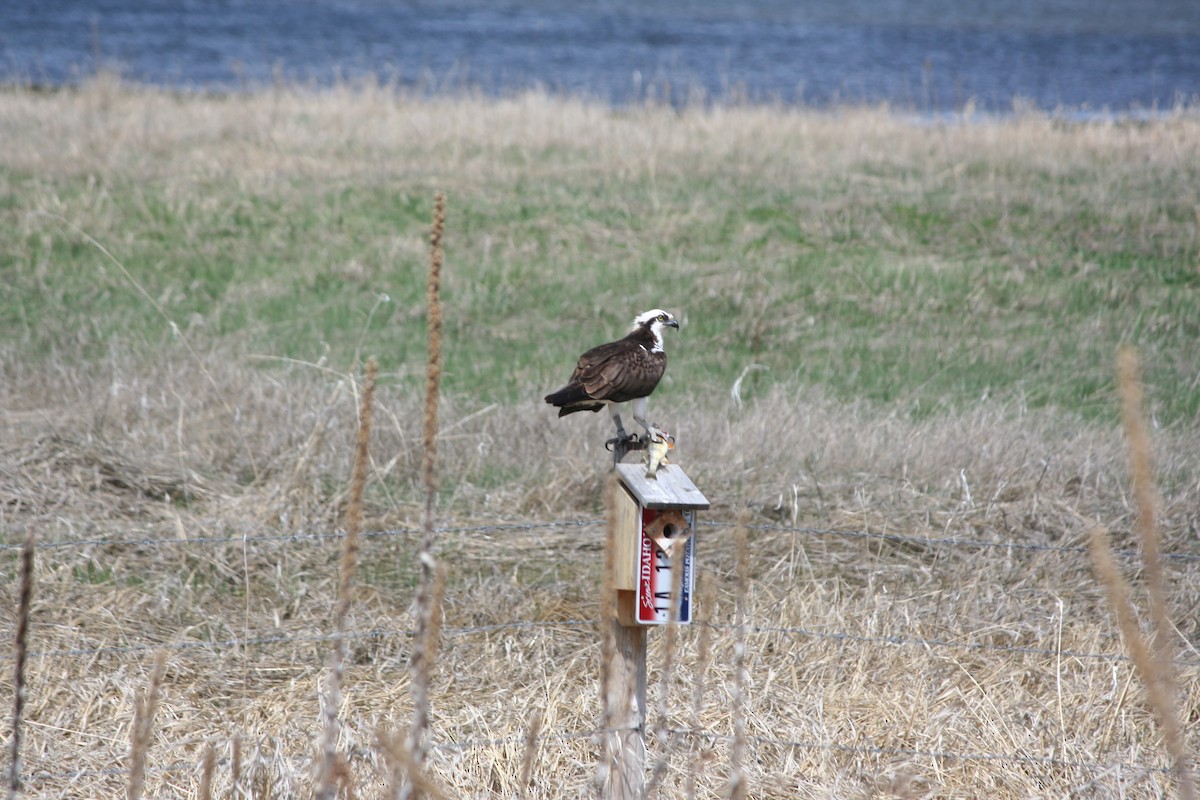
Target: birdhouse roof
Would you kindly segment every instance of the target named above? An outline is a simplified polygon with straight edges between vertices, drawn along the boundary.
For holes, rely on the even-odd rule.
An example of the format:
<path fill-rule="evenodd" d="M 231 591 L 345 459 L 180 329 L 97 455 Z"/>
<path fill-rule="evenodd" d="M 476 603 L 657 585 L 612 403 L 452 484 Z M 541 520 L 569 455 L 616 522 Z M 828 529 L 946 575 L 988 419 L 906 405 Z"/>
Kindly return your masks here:
<path fill-rule="evenodd" d="M 711 504 L 677 464 L 664 464 L 658 468 L 656 478 L 652 479 L 646 477 L 646 464 L 616 464 L 619 477 L 621 481 L 643 508 L 657 509 L 701 510 L 710 508 Z"/>

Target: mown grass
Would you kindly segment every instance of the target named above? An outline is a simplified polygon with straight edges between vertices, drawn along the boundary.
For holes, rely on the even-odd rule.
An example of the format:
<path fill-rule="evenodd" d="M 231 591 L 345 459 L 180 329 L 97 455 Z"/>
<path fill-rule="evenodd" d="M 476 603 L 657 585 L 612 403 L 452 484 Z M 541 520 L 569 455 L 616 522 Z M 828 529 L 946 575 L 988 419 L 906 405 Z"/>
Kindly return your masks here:
<path fill-rule="evenodd" d="M 558 382 L 579 350 L 622 332 L 635 312 L 658 304 L 683 316 L 686 326 L 670 347 L 672 366 L 663 397 L 726 392 L 749 363 L 766 365 L 743 385 L 743 392 L 814 385 L 841 399 L 867 399 L 918 414 L 968 406 L 983 397 L 1030 407 L 1059 407 L 1111 421 L 1111 358 L 1120 342 L 1142 347 L 1157 420 L 1193 422 L 1200 408 L 1194 341 L 1200 333 L 1200 274 L 1196 209 L 1200 201 L 1197 121 L 1187 116 L 1155 123 L 1063 124 L 1041 118 L 922 127 L 869 112 L 848 113 L 839 136 L 808 112 L 774 111 L 775 127 L 714 111 L 650 109 L 620 114 L 529 99 L 524 109 L 531 132 L 464 125 L 461 111 L 436 138 L 416 122 L 407 100 L 386 93 L 348 92 L 321 110 L 290 94 L 276 97 L 269 116 L 235 98 L 175 99 L 103 86 L 88 132 L 63 124 L 21 125 L 21 108 L 35 117 L 86 98 L 8 94 L 2 134 L 12 146 L 0 160 L 0 267 L 4 362 L 11 371 L 53 362 L 94 362 L 116 349 L 152 354 L 174 331 L 229 345 L 232 352 L 346 365 L 364 347 L 380 357 L 386 378 L 416 387 L 423 352 L 422 247 L 435 188 L 449 193 L 446 388 L 451 395 L 503 402 L 530 401 Z M 213 132 L 174 130 L 174 113 L 221 120 Z M 233 157 L 190 157 L 175 138 L 206 154 L 227 146 Z"/>

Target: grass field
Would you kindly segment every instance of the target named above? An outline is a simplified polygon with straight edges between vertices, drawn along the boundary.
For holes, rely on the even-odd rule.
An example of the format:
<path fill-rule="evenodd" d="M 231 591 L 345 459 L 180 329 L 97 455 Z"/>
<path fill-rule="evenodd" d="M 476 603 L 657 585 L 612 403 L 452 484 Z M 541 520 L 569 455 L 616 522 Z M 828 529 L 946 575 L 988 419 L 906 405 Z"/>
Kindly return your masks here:
<path fill-rule="evenodd" d="M 452 796 L 518 796 L 526 726 L 534 709 L 545 716 L 527 797 L 588 796 L 597 757 L 599 642 L 596 627 L 608 420 L 601 415 L 556 420 L 540 398 L 563 381 L 581 350 L 622 333 L 635 313 L 660 305 L 684 322 L 668 335 L 669 375 L 651 401 L 651 416 L 679 438 L 674 457 L 714 502 L 698 551 L 713 598 L 681 640 L 670 727 L 682 731 L 650 752 L 669 761 L 663 796 L 724 796 L 734 724 L 734 520 L 751 523 L 747 703 L 750 797 L 1162 797 L 1174 791 L 1162 739 L 1084 550 L 1087 531 L 1103 523 L 1120 549 L 1134 548 L 1134 512 L 1113 376 L 1118 345 L 1140 351 L 1156 462 L 1169 595 L 1186 726 L 1197 719 L 1200 499 L 1200 119 L 1187 110 L 1149 122 L 1069 123 L 1037 114 L 932 124 L 881 109 L 639 108 L 616 110 L 550 97 L 413 99 L 376 86 L 224 96 L 171 95 L 100 76 L 73 92 L 0 91 L 0 563 L 5 607 L 16 607 L 18 545 L 31 530 L 38 539 L 23 765 L 30 797 L 115 796 L 125 784 L 135 695 L 146 686 L 155 647 L 169 653 L 146 775 L 148 796 L 197 797 L 204 748 L 218 749 L 217 795 L 229 795 L 235 760 L 246 797 L 290 797 L 310 792 L 340 543 L 346 505 L 360 362 L 373 354 L 381 365 L 367 510 L 367 536 L 352 622 L 342 730 L 359 797 L 381 796 L 386 777 L 374 731 L 406 725 L 417 524 L 429 225 L 435 191 L 448 195 L 443 296 L 446 331 L 440 456 L 439 549 L 450 570 L 433 702 L 432 774 Z M 704 630 L 714 649 L 699 702 L 692 702 Z M 652 636 L 651 695 L 657 698 L 660 637 Z M 1143 598 L 1138 557 L 1119 561 Z"/>

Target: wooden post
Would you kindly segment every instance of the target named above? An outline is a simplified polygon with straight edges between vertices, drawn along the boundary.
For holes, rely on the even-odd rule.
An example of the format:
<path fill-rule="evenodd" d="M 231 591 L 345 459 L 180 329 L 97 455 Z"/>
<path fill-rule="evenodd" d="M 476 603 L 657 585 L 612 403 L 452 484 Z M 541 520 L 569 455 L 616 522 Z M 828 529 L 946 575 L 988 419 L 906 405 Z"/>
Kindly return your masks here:
<path fill-rule="evenodd" d="M 644 595 L 657 591 L 652 576 L 646 572 L 656 564 L 663 569 L 691 570 L 690 555 L 673 559 L 655 554 L 659 546 L 647 538 L 646 521 L 669 513 L 671 521 L 690 529 L 696 510 L 710 507 L 707 500 L 676 465 L 660 466 L 656 479 L 646 477 L 645 466 L 618 464 L 616 468 L 619 484 L 611 494 L 610 525 L 606 563 L 612 572 L 606 579 L 615 613 L 609 613 L 605 623 L 612 647 L 607 656 L 604 696 L 606 728 L 604 735 L 606 759 L 601 795 L 608 800 L 643 800 L 645 792 L 647 701 L 647 627 L 670 619 L 660 619 L 654 607 L 661 599 L 647 605 Z"/>
<path fill-rule="evenodd" d="M 610 669 L 608 702 L 610 706 L 610 729 L 605 733 L 608 758 L 607 785 L 604 789 L 604 796 L 610 800 L 642 800 L 644 794 L 645 772 L 645 738 L 647 681 L 646 650 L 646 629 L 641 626 L 626 626 L 614 617 L 611 621 L 615 646 Z"/>

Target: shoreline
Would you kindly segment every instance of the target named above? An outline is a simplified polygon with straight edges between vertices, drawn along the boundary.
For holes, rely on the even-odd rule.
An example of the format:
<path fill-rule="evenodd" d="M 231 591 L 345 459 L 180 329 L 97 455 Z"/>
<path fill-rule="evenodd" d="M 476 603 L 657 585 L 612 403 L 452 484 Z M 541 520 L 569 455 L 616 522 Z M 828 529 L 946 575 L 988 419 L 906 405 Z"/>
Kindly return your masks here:
<path fill-rule="evenodd" d="M 1039 107 L 1026 97 L 1012 96 L 1009 111 L 981 109 L 973 96 L 947 110 L 921 111 L 912 104 L 887 101 L 810 103 L 772 99 L 749 99 L 733 93 L 725 98 L 710 98 L 701 90 L 675 91 L 667 84 L 662 98 L 653 92 L 640 99 L 612 102 L 586 92 L 550 90 L 539 86 L 521 87 L 496 93 L 470 85 L 451 90 L 423 87 L 414 82 L 404 85 L 372 75 L 346 80 L 335 78 L 327 82 L 283 80 L 234 86 L 185 86 L 128 79 L 118 70 L 101 70 L 72 81 L 49 83 L 0 79 L 0 94 L 46 96 L 86 93 L 96 83 L 113 84 L 133 93 L 150 93 L 182 100 L 198 99 L 219 101 L 285 94 L 317 98 L 347 93 L 389 96 L 398 104 L 462 102 L 466 101 L 499 104 L 534 97 L 550 102 L 582 105 L 618 113 L 668 109 L 676 113 L 752 111 L 771 111 L 783 114 L 834 116 L 854 112 L 884 113 L 914 125 L 931 126 L 952 124 L 995 125 L 1030 117 L 1049 119 L 1057 123 L 1092 124 L 1155 123 L 1183 118 L 1200 120 L 1200 93 L 1178 98 L 1172 107 L 1114 109 L 1106 107 L 1075 106 Z"/>

